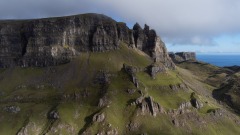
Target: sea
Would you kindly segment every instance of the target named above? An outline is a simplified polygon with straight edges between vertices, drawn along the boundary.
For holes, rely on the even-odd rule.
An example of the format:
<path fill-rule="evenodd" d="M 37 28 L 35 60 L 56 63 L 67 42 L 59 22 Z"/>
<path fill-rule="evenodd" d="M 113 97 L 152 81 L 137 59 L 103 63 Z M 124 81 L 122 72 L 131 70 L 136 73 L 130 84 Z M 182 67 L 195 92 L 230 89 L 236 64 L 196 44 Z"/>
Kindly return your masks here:
<path fill-rule="evenodd" d="M 229 66 L 233 66 L 235 65 L 240 66 L 240 54 L 197 54 L 197 60 L 212 64 L 213 65 L 221 67 Z"/>

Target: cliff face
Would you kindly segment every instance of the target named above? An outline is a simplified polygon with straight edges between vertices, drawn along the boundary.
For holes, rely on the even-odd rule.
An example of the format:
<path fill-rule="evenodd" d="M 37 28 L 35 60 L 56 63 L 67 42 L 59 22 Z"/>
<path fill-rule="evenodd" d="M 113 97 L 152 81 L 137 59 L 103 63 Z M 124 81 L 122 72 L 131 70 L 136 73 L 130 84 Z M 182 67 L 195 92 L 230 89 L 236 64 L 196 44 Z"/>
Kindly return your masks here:
<path fill-rule="evenodd" d="M 180 52 L 174 53 L 170 52 L 169 55 L 171 58 L 175 63 L 180 62 L 191 60 L 196 61 L 196 53 L 194 52 Z"/>
<path fill-rule="evenodd" d="M 145 26 L 143 30 L 138 23 L 136 23 L 133 28 L 133 32 L 135 47 L 143 51 L 147 54 L 153 58 L 156 63 L 163 63 L 165 67 L 170 68 L 174 68 L 174 64 L 172 63 L 171 59 L 168 54 L 166 47 L 164 43 L 156 33 L 155 30 L 152 29 L 150 30 L 148 25 L 145 24 Z"/>
<path fill-rule="evenodd" d="M 80 53 L 89 51 L 96 52 L 101 52 L 118 49 L 120 42 L 123 42 L 132 47 L 135 47 L 145 52 L 157 61 L 167 63 L 166 65 L 171 65 L 171 61 L 168 56 L 164 43 L 159 38 L 154 30 L 149 30 L 147 24 L 143 30 L 137 23 L 133 28 L 133 30 L 129 29 L 126 24 L 117 22 L 107 16 L 96 14 L 84 14 L 82 15 L 56 18 L 14 21 L 0 21 L 0 67 L 8 67 L 16 65 L 24 67 L 35 66 L 49 66 L 56 65 L 68 62 Z"/>

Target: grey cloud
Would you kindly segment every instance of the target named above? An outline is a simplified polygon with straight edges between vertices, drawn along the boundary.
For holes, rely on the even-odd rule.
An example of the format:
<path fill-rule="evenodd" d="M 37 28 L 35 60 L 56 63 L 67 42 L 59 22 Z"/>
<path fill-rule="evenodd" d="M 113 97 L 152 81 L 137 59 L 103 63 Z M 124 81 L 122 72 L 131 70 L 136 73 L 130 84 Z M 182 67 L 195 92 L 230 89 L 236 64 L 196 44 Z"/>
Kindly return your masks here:
<path fill-rule="evenodd" d="M 121 18 L 121 20 L 131 24 L 138 22 L 142 25 L 146 23 L 156 30 L 166 42 L 173 44 L 182 44 L 205 45 L 215 45 L 214 38 L 223 34 L 235 34 L 240 33 L 240 0 L 0 0 L 0 19 L 4 19 L 8 18 L 13 19 L 33 18 L 68 15 L 91 12 L 102 13 L 113 17 L 114 18 Z"/>

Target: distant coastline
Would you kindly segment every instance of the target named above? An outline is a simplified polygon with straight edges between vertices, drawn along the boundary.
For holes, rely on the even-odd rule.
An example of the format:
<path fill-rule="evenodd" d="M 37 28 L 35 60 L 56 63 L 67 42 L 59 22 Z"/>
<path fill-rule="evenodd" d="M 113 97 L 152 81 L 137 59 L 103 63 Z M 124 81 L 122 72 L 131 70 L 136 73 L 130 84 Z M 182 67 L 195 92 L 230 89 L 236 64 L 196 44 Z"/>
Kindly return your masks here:
<path fill-rule="evenodd" d="M 240 66 L 240 54 L 229 54 L 213 53 L 209 54 L 201 53 L 197 53 L 197 60 L 205 62 L 212 64 L 216 66 L 222 67 L 227 66 L 233 66 L 235 65 Z"/>

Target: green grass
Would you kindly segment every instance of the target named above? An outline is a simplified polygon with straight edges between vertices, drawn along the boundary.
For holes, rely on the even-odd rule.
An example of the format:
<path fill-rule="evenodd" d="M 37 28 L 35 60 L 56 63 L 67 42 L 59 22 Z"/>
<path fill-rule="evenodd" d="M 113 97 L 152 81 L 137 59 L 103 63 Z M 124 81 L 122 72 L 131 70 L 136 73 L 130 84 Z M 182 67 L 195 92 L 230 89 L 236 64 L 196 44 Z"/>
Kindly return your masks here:
<path fill-rule="evenodd" d="M 172 123 L 169 117 L 168 116 L 163 114 L 164 115 L 156 116 L 158 117 L 153 117 L 148 115 L 144 116 L 141 116 L 135 117 L 134 122 L 140 124 L 140 130 L 133 133 L 136 134 L 140 134 L 147 133 L 149 135 L 158 135 L 156 134 L 163 135 L 179 135 L 184 134 L 183 130 L 180 128 L 175 127 Z M 148 121 L 147 123 L 145 122 Z"/>
<path fill-rule="evenodd" d="M 220 68 L 217 67 L 206 63 L 198 62 L 183 62 L 177 65 L 179 66 L 179 67 L 190 70 L 191 71 L 196 75 L 200 77 L 208 77 L 209 75 L 210 74 L 214 72 L 215 71 L 219 70 Z"/>
<path fill-rule="evenodd" d="M 130 82 L 129 77 L 125 72 L 121 71 L 117 74 L 119 75 L 113 79 L 108 89 L 108 93 L 109 93 L 108 97 L 110 98 L 111 104 L 103 111 L 105 112 L 107 117 L 107 121 L 114 127 L 119 129 L 119 133 L 122 134 L 126 130 L 126 126 L 131 118 L 131 116 L 134 112 L 135 108 L 135 106 L 128 106 L 129 101 L 133 100 L 139 97 L 140 95 L 137 91 L 133 94 L 131 95 L 127 93 L 127 89 L 135 89 L 135 86 Z"/>
<path fill-rule="evenodd" d="M 232 121 L 231 121 L 228 119 L 222 119 L 212 123 L 207 123 L 204 128 L 201 128 L 197 127 L 193 128 L 193 130 L 194 134 L 199 135 L 203 134 L 204 132 L 204 135 L 226 135 L 230 134 L 232 135 L 236 135 L 240 133 L 240 129 L 238 125 L 237 125 Z"/>
<path fill-rule="evenodd" d="M 227 119 L 221 118 L 217 121 L 206 120 L 206 127 L 198 128 L 198 124 L 187 121 L 187 125 L 192 129 L 189 133 L 185 127 L 175 127 L 172 123 L 170 116 L 166 114 L 160 114 L 155 117 L 149 115 L 141 116 L 143 115 L 136 116 L 136 106 L 128 105 L 142 95 L 137 90 L 141 90 L 145 96 L 150 96 L 166 110 L 171 109 L 177 109 L 181 103 L 190 101 L 193 90 L 198 95 L 198 99 L 204 103 L 204 107 L 195 111 L 200 117 L 205 117 L 210 110 L 222 107 L 203 94 L 209 94 L 214 87 L 203 82 L 203 77 L 207 77 L 212 71 L 218 68 L 207 65 L 201 64 L 194 65 L 181 63 L 192 72 L 179 68 L 176 71 L 168 70 L 164 73 L 158 73 L 155 79 L 151 78 L 146 72 L 139 72 L 136 75 L 141 87 L 137 89 L 132 82 L 128 74 L 121 70 L 124 63 L 135 67 L 146 68 L 154 62 L 142 52 L 135 49 L 129 48 L 123 43 L 118 50 L 110 51 L 102 53 L 82 53 L 70 63 L 54 67 L 55 72 L 48 72 L 48 68 L 21 68 L 17 67 L 12 69 L 0 69 L 0 90 L 6 94 L 0 99 L 13 99 L 18 95 L 25 99 L 30 98 L 33 100 L 26 103 L 0 103 L 0 134 L 8 135 L 15 134 L 24 126 L 29 125 L 28 129 L 30 134 L 41 134 L 49 123 L 47 116 L 48 112 L 55 106 L 61 117 L 52 125 L 52 129 L 57 129 L 57 133 L 52 130 L 48 134 L 77 134 L 87 129 L 92 134 L 98 134 L 102 129 L 106 131 L 115 128 L 117 129 L 119 134 L 126 134 L 124 133 L 135 134 L 147 133 L 152 135 L 159 134 L 202 134 L 203 132 L 207 134 L 235 134 L 240 132 L 238 127 L 234 122 Z M 102 94 L 102 87 L 94 82 L 97 73 L 102 70 L 107 71 L 110 75 L 110 84 L 106 88 L 106 92 Z M 2 108 L 8 105 L 18 105 L 22 110 L 17 114 L 6 113 Z M 96 123 L 92 122 L 92 116 L 98 112 L 103 112 L 106 117 L 105 121 L 101 123 Z M 170 89 L 169 85 L 178 85 L 183 83 L 188 84 L 190 90 L 181 90 L 175 91 Z M 129 132 L 126 126 L 131 122 L 137 122 L 140 126 L 139 131 L 133 132 Z M 100 98 L 105 95 L 110 102 L 109 106 L 101 108 L 97 106 Z M 56 97 L 60 97 L 68 95 L 72 95 L 75 93 L 81 94 L 78 100 L 73 99 L 63 100 L 60 99 L 56 100 Z M 133 94 L 127 93 L 127 89 L 134 89 L 137 91 Z M 81 96 L 86 90 L 89 94 L 88 98 Z M 214 78 L 218 77 L 223 78 L 224 74 L 209 77 Z M 37 89 L 37 85 L 44 85 L 45 87 Z M 201 71 L 196 70 L 203 70 L 203 75 L 201 75 Z M 45 102 L 34 102 L 38 100 Z M 106 126 L 109 124 L 113 125 L 110 127 Z"/>
<path fill-rule="evenodd" d="M 27 81 L 32 79 L 43 74 L 43 70 L 40 68 L 24 68 L 16 67 L 18 68 L 10 69 L 6 69 L 3 71 L 1 71 L 1 75 L 2 79 L 0 82 L 0 87 L 1 91 L 6 92 L 4 93 L 9 93 L 14 90 L 15 90 L 15 88 L 21 85 L 23 85 L 28 82 Z"/>
<path fill-rule="evenodd" d="M 19 106 L 21 109 L 22 110 L 18 113 L 17 114 L 5 112 L 6 111 L 0 110 L 0 112 L 2 117 L 0 121 L 0 134 L 12 135 L 17 133 L 21 128 L 30 122 L 33 123 L 35 123 L 35 126 L 32 125 L 29 130 L 30 134 L 31 133 L 37 134 L 41 132 L 43 128 L 46 123 L 46 119 L 45 115 L 46 115 L 48 109 L 49 109 L 48 105 L 40 104 L 36 104 L 28 103 L 22 104 L 24 103 L 19 104 L 13 103 L 15 104 L 2 104 L 0 107 L 2 108 L 3 106 L 14 105 Z"/>
<path fill-rule="evenodd" d="M 181 103 L 190 101 L 190 95 L 191 93 L 185 91 L 181 91 L 175 92 L 170 89 L 149 89 L 148 91 L 149 95 L 153 97 L 155 101 L 159 103 L 162 106 L 167 109 L 177 109 Z"/>
<path fill-rule="evenodd" d="M 177 75 L 174 71 L 170 71 L 170 70 L 166 73 L 158 73 L 155 78 L 154 80 L 150 75 L 145 72 L 141 72 L 137 73 L 137 77 L 140 81 L 140 82 L 144 84 L 148 87 L 148 86 L 152 87 L 153 86 L 166 86 L 180 84 L 183 82 L 177 77 Z"/>

